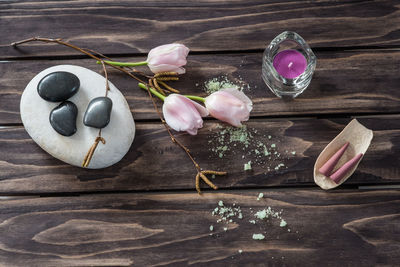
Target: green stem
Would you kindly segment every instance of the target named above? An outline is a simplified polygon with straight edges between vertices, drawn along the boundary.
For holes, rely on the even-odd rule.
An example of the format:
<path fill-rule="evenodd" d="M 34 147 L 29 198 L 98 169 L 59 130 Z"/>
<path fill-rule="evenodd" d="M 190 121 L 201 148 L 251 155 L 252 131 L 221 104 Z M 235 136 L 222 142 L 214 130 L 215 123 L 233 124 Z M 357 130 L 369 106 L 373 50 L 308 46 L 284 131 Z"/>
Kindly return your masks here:
<path fill-rule="evenodd" d="M 125 67 L 133 67 L 138 66 L 147 65 L 147 63 L 146 61 L 136 62 L 122 62 L 110 61 L 106 61 L 105 59 L 104 63 L 105 62 L 112 65 L 116 66 Z M 101 64 L 101 62 L 99 61 L 95 62 L 98 64 Z"/>
<path fill-rule="evenodd" d="M 198 101 L 203 103 L 205 102 L 205 98 L 197 96 L 189 95 L 183 95 L 186 97 L 192 100 Z"/>
<path fill-rule="evenodd" d="M 155 90 L 151 88 L 146 86 L 146 85 L 142 83 L 138 83 L 139 87 L 145 90 L 150 90 L 151 93 L 159 98 L 163 101 L 164 101 L 165 97 L 166 96 L 164 96 Z"/>

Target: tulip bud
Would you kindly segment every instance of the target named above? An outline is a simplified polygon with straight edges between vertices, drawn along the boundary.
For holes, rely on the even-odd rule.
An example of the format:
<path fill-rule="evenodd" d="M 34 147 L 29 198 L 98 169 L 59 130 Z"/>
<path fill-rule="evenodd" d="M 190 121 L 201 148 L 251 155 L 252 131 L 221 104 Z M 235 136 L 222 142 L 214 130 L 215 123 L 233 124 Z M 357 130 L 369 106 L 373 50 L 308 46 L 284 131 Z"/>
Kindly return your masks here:
<path fill-rule="evenodd" d="M 241 126 L 241 121 L 248 121 L 250 113 L 252 109 L 252 101 L 241 91 L 235 88 L 227 88 L 216 92 L 212 94 L 205 98 L 205 105 L 211 116 L 237 127 Z"/>
<path fill-rule="evenodd" d="M 202 117 L 207 116 L 208 112 L 206 108 L 199 104 L 181 95 L 177 94 L 171 94 L 164 99 L 163 109 L 163 113 L 166 123 L 173 129 L 177 131 L 186 131 L 192 135 L 197 135 L 197 129 L 203 127 L 203 122 Z"/>
<path fill-rule="evenodd" d="M 162 45 L 154 48 L 150 50 L 148 54 L 147 61 L 148 66 L 153 73 L 168 72 L 176 72 L 179 74 L 185 73 L 185 69 L 181 67 L 187 64 L 186 58 L 189 52 L 188 48 L 182 44 L 165 44 L 167 45 Z"/>

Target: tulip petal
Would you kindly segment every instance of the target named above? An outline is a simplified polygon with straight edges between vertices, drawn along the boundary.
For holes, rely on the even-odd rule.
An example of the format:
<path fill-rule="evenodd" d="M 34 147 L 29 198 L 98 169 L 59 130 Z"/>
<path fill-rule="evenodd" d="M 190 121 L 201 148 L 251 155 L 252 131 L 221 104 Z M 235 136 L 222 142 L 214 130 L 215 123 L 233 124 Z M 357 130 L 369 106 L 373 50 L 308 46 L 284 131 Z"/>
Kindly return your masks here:
<path fill-rule="evenodd" d="M 204 117 L 209 115 L 209 111 L 203 106 L 200 104 L 196 102 L 191 100 L 194 105 L 194 106 L 199 113 L 201 117 Z"/>
<path fill-rule="evenodd" d="M 187 61 L 186 58 L 182 58 L 182 57 L 180 54 L 176 53 L 170 53 L 168 54 L 161 54 L 157 56 L 151 57 L 148 58 L 148 64 L 153 65 L 159 65 L 163 64 L 175 66 L 175 67 L 180 66 L 186 65 Z"/>
<path fill-rule="evenodd" d="M 241 91 L 236 88 L 223 88 L 225 89 L 221 89 L 220 92 L 223 91 L 227 92 L 231 94 L 245 103 L 246 106 L 248 111 L 251 112 L 252 108 L 252 102 L 250 98 L 248 97 Z"/>
<path fill-rule="evenodd" d="M 185 132 L 187 132 L 191 135 L 197 135 L 198 130 L 196 129 L 198 128 L 192 128 L 194 129 L 189 129 Z"/>
<path fill-rule="evenodd" d="M 156 65 L 148 64 L 148 65 L 150 69 L 153 73 L 168 72 L 176 72 L 179 74 L 183 74 L 185 73 L 185 69 L 181 67 L 177 67 L 172 65 L 164 64 Z"/>
<path fill-rule="evenodd" d="M 176 131 L 181 131 L 182 120 L 177 116 L 178 114 L 175 110 L 164 104 L 162 109 L 164 118 L 166 122 L 170 127 Z"/>
<path fill-rule="evenodd" d="M 156 47 L 150 50 L 148 54 L 148 57 L 158 56 L 159 54 L 166 53 L 173 51 L 178 46 L 179 48 L 179 44 L 165 44 Z"/>

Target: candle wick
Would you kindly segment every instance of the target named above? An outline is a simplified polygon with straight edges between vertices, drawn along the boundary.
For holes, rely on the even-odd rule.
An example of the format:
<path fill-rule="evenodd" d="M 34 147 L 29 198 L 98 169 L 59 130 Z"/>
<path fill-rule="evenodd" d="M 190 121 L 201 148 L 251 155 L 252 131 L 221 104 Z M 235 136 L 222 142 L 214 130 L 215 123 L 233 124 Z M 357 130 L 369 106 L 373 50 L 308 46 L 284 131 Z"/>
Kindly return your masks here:
<path fill-rule="evenodd" d="M 290 62 L 288 65 L 288 66 L 290 69 L 293 64 L 293 62 Z"/>

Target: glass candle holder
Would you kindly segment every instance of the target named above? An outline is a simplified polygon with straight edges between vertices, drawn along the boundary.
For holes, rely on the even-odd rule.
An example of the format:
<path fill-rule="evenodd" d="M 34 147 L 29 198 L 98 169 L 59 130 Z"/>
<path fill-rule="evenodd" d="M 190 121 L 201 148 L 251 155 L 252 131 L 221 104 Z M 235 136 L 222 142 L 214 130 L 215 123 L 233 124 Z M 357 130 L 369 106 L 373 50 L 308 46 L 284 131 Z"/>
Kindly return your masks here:
<path fill-rule="evenodd" d="M 316 65 L 316 57 L 309 46 L 300 35 L 294 32 L 286 31 L 274 38 L 270 44 L 265 50 L 263 55 L 262 70 L 262 77 L 264 81 L 273 93 L 279 97 L 284 97 L 295 98 L 307 88 L 311 81 Z"/>

